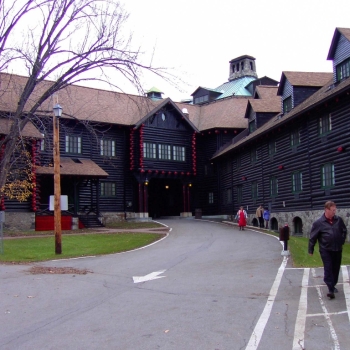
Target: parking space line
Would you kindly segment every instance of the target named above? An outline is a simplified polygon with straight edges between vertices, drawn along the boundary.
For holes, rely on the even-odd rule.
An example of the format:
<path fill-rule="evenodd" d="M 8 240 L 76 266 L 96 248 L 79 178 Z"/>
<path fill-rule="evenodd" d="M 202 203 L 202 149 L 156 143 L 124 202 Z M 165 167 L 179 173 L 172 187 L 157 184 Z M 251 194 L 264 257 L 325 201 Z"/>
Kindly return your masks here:
<path fill-rule="evenodd" d="M 344 293 L 347 309 L 348 317 L 350 322 L 350 291 L 349 276 L 347 266 L 342 266 L 341 269 L 342 269 L 343 281 L 343 287 Z"/>
<path fill-rule="evenodd" d="M 288 260 L 285 256 L 278 271 L 274 282 L 271 289 L 264 309 L 254 329 L 247 346 L 245 350 L 253 350 L 258 348 L 260 341 L 266 325 L 269 319 L 271 312 L 280 283 Z"/>
<path fill-rule="evenodd" d="M 330 315 L 323 300 L 321 290 L 319 286 L 315 286 L 317 292 L 319 297 L 319 301 L 321 305 L 322 311 L 323 309 L 323 314 L 328 325 L 330 330 L 330 334 L 333 341 L 334 346 L 333 349 L 336 350 L 340 350 L 340 347 L 337 335 L 334 328 L 333 324 L 329 316 Z M 310 271 L 312 271 L 312 275 L 315 279 L 316 277 L 316 273 L 314 268 Z"/>
<path fill-rule="evenodd" d="M 307 299 L 308 285 L 310 269 L 305 267 L 302 281 L 302 285 L 297 316 L 295 326 L 294 336 L 293 343 L 293 350 L 297 350 L 304 349 L 305 326 L 307 309 Z"/>

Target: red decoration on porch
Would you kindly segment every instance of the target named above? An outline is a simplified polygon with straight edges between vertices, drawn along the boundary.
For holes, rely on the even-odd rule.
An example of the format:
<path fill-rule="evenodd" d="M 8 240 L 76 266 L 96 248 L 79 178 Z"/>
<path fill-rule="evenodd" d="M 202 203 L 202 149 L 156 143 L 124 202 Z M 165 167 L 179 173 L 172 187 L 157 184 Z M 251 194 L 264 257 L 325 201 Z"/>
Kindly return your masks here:
<path fill-rule="evenodd" d="M 37 162 L 37 157 L 36 159 L 37 153 L 37 149 L 38 145 L 36 140 L 33 140 L 32 142 L 31 155 L 32 169 L 32 173 L 33 175 L 31 180 L 32 180 L 33 187 L 32 190 L 32 202 L 31 207 L 34 212 L 37 210 L 37 202 L 36 197 L 37 183 L 35 171 L 35 167 Z"/>
<path fill-rule="evenodd" d="M 2 196 L 0 200 L 0 208 L 3 212 L 5 210 L 4 197 Z"/>
<path fill-rule="evenodd" d="M 343 152 L 345 150 L 343 146 L 339 146 L 337 149 L 337 152 Z"/>

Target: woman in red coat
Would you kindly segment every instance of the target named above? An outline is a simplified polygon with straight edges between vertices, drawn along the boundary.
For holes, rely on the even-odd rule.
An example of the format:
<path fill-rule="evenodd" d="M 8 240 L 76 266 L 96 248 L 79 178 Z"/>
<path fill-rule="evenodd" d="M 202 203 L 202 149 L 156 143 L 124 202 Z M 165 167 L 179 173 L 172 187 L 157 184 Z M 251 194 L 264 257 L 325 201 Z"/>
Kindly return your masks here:
<path fill-rule="evenodd" d="M 246 227 L 247 221 L 246 223 L 247 214 L 245 210 L 244 211 L 243 206 L 241 206 L 239 211 L 237 213 L 238 223 L 240 230 L 244 230 L 245 225 Z"/>

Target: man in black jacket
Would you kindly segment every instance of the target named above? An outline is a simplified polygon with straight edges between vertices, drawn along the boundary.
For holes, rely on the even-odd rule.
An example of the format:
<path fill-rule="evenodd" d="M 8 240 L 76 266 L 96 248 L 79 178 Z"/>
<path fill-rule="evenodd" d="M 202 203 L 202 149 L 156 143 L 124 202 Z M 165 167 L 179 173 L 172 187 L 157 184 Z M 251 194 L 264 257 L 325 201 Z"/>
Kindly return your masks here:
<path fill-rule="evenodd" d="M 345 242 L 347 231 L 346 227 L 342 219 L 335 215 L 336 211 L 336 204 L 330 200 L 325 203 L 325 210 L 323 215 L 313 223 L 310 234 L 308 251 L 310 255 L 313 255 L 315 245 L 318 240 L 320 254 L 324 265 L 324 281 L 328 287 L 329 292 L 326 296 L 333 300 L 335 296 L 334 293 L 339 292 L 335 287 L 337 283 L 341 264 L 342 254 L 342 247 Z"/>

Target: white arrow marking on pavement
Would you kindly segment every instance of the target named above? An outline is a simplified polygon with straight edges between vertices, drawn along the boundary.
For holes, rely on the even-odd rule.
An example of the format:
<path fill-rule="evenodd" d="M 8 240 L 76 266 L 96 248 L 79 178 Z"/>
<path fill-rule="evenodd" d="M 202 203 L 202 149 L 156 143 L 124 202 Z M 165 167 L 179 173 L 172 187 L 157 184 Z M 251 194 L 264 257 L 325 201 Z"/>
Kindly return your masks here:
<path fill-rule="evenodd" d="M 162 271 L 153 272 L 144 276 L 134 276 L 133 279 L 134 283 L 137 283 L 144 282 L 152 280 L 162 278 L 167 276 L 157 276 L 165 272 L 167 270 L 160 270 Z"/>

